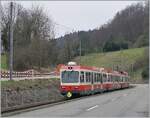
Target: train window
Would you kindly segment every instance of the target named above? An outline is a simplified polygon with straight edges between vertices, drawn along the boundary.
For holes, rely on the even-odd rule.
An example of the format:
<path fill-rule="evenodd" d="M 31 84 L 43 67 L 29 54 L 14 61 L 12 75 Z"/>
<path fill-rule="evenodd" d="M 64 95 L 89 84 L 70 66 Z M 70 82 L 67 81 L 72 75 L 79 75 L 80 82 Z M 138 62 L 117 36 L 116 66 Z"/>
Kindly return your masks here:
<path fill-rule="evenodd" d="M 92 80 L 92 73 L 90 71 L 90 78 L 89 82 L 93 81 Z"/>
<path fill-rule="evenodd" d="M 118 82 L 120 82 L 120 76 L 118 76 Z"/>
<path fill-rule="evenodd" d="M 122 77 L 122 82 L 124 82 L 124 77 Z"/>
<path fill-rule="evenodd" d="M 125 82 L 125 77 L 123 77 L 123 82 Z"/>
<path fill-rule="evenodd" d="M 120 78 L 120 82 L 122 82 L 122 77 L 123 79 L 122 75 Z"/>
<path fill-rule="evenodd" d="M 119 76 L 119 81 L 122 82 L 122 76 Z"/>
<path fill-rule="evenodd" d="M 83 83 L 84 81 L 84 72 L 82 70 L 80 73 L 80 82 Z"/>
<path fill-rule="evenodd" d="M 121 76 L 116 76 L 117 80 L 118 83 L 120 79 L 119 77 Z"/>
<path fill-rule="evenodd" d="M 116 83 L 118 79 L 116 75 L 115 78 Z"/>
<path fill-rule="evenodd" d="M 109 76 L 108 74 L 107 81 L 108 83 L 109 81 Z"/>
<path fill-rule="evenodd" d="M 96 81 L 97 83 L 98 81 L 98 76 L 96 72 L 96 79 L 95 77 Z"/>
<path fill-rule="evenodd" d="M 126 82 L 126 77 L 124 77 L 124 82 Z"/>
<path fill-rule="evenodd" d="M 116 75 L 115 77 L 115 82 L 117 82 L 117 78 L 118 79 Z"/>
<path fill-rule="evenodd" d="M 124 77 L 122 77 L 122 82 L 124 82 Z"/>
<path fill-rule="evenodd" d="M 100 75 L 101 74 L 97 73 L 97 82 L 100 82 Z"/>
<path fill-rule="evenodd" d="M 89 71 L 89 77 L 88 82 L 90 82 L 91 78 L 91 73 Z"/>
<path fill-rule="evenodd" d="M 77 71 L 63 71 L 61 74 L 62 83 L 77 83 L 79 80 L 79 72 Z"/>
<path fill-rule="evenodd" d="M 106 82 L 107 80 L 107 75 L 105 74 L 103 74 L 103 82 Z"/>
<path fill-rule="evenodd" d="M 94 73 L 92 71 L 91 76 L 91 83 L 94 83 Z"/>
<path fill-rule="evenodd" d="M 104 78 L 102 73 L 102 80 L 104 83 Z"/>
<path fill-rule="evenodd" d="M 113 78 L 114 82 L 116 82 L 116 78 L 115 74 Z"/>
<path fill-rule="evenodd" d="M 88 82 L 91 82 L 91 77 L 92 75 L 90 71 L 89 74 L 89 78 Z"/>
<path fill-rule="evenodd" d="M 97 82 L 99 82 L 99 76 L 97 72 Z"/>
<path fill-rule="evenodd" d="M 88 73 L 86 71 L 85 75 L 85 79 L 87 83 L 87 81 Z"/>
<path fill-rule="evenodd" d="M 99 74 L 101 84 L 102 82 L 103 84 L 102 75 L 103 74 Z"/>
<path fill-rule="evenodd" d="M 112 82 L 112 75 L 110 75 L 110 82 Z"/>
<path fill-rule="evenodd" d="M 99 74 L 99 82 L 103 83 L 102 82 L 102 76 L 103 75 Z"/>
<path fill-rule="evenodd" d="M 113 74 L 112 79 L 114 83 L 115 81 L 115 76 Z"/>
<path fill-rule="evenodd" d="M 90 78 L 92 77 L 90 77 L 91 75 L 89 71 L 88 76 L 88 82 L 90 82 Z"/>
<path fill-rule="evenodd" d="M 116 78 L 117 83 L 119 80 L 117 75 Z"/>
<path fill-rule="evenodd" d="M 122 82 L 122 76 L 120 76 L 120 82 Z"/>
<path fill-rule="evenodd" d="M 91 81 L 95 80 L 94 79 L 94 75 L 92 71 L 91 76 Z"/>
<path fill-rule="evenodd" d="M 112 78 L 113 80 L 112 75 L 110 75 L 111 80 L 109 81 L 112 82 L 113 81 Z"/>
<path fill-rule="evenodd" d="M 99 77 L 97 72 L 96 74 L 96 79 L 97 83 L 99 81 Z"/>
<path fill-rule="evenodd" d="M 97 72 L 97 82 L 99 82 L 99 76 Z"/>
<path fill-rule="evenodd" d="M 103 83 L 102 74 L 100 74 L 100 82 Z"/>
<path fill-rule="evenodd" d="M 86 72 L 86 82 L 88 82 L 89 78 L 89 72 Z"/>
<path fill-rule="evenodd" d="M 86 82 L 90 82 L 92 77 L 92 73 L 88 72 L 86 72 Z"/>
<path fill-rule="evenodd" d="M 96 76 L 97 76 L 95 72 L 94 74 L 94 82 L 96 82 Z"/>
<path fill-rule="evenodd" d="M 111 75 L 109 75 L 109 82 L 113 81 L 111 79 Z"/>
<path fill-rule="evenodd" d="M 127 77 L 127 83 L 129 81 L 129 77 Z"/>
<path fill-rule="evenodd" d="M 107 76 L 106 79 L 107 77 L 106 81 L 109 82 L 109 75 L 107 75 Z"/>
<path fill-rule="evenodd" d="M 127 76 L 126 78 L 126 83 L 127 81 Z"/>

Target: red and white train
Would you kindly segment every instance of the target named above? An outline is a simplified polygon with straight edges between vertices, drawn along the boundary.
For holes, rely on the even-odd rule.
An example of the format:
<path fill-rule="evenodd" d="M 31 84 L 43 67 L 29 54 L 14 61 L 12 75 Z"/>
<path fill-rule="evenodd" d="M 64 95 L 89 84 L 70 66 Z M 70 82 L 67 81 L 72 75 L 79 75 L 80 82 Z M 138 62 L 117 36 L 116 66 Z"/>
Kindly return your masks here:
<path fill-rule="evenodd" d="M 125 88 L 129 87 L 129 77 L 127 72 L 123 72 L 113 71 L 110 69 L 100 68 L 85 66 L 76 65 L 76 63 L 74 62 L 69 62 L 68 65 L 65 65 L 60 68 L 60 80 L 61 84 L 60 88 L 61 94 L 69 98 L 73 96 L 74 95 L 87 95 L 105 91 L 118 89 Z"/>

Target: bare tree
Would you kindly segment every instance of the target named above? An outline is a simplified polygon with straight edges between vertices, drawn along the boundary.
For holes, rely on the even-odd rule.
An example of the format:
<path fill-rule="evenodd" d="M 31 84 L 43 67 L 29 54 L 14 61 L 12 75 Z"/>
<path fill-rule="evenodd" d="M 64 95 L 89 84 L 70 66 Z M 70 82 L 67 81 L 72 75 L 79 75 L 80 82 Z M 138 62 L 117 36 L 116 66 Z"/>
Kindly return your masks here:
<path fill-rule="evenodd" d="M 16 4 L 15 5 L 14 27 L 14 68 L 17 69 L 25 69 L 37 67 L 39 68 L 47 66 L 51 61 L 51 59 L 49 55 L 53 46 L 52 44 L 51 46 L 52 39 L 54 39 L 54 26 L 52 21 L 44 12 L 43 8 L 37 6 L 30 9 L 26 9 L 21 6 L 22 5 Z M 5 9 L 1 9 L 4 11 L 1 24 L 3 24 L 2 33 L 3 44 L 5 47 L 7 51 L 8 49 L 8 41 L 9 17 L 9 10 L 7 6 L 5 6 Z"/>

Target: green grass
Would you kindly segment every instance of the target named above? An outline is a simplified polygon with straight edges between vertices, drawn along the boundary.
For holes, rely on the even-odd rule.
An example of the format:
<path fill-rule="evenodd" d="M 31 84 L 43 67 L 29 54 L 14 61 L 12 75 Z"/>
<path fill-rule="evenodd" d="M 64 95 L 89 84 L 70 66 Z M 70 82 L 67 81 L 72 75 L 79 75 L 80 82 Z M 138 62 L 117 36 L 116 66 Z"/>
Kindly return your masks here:
<path fill-rule="evenodd" d="M 35 88 L 43 88 L 48 87 L 52 85 L 57 86 L 55 85 L 59 83 L 59 79 L 55 79 L 57 78 L 53 79 L 43 79 L 29 80 L 23 80 L 17 81 L 11 80 L 5 81 L 1 81 L 1 89 L 9 89 L 7 88 L 12 89 L 18 89 L 18 88 L 22 90 L 30 89 Z"/>
<path fill-rule="evenodd" d="M 7 61 L 7 57 L 4 53 L 4 55 L 1 55 L 1 69 L 8 69 Z"/>
<path fill-rule="evenodd" d="M 122 61 L 123 66 L 124 65 L 129 65 L 134 63 L 135 61 L 136 60 L 141 57 L 142 57 L 144 52 L 145 48 L 133 48 L 135 49 L 131 49 L 119 51 L 104 53 L 97 53 L 89 54 L 85 56 L 82 56 L 81 59 L 81 64 L 90 66 L 103 67 L 111 67 L 116 64 L 116 65 L 118 64 L 120 65 Z M 78 56 L 75 60 L 78 62 L 79 58 Z"/>
<path fill-rule="evenodd" d="M 112 52 L 102 53 L 94 53 L 86 55 L 81 57 L 81 64 L 83 65 L 94 66 L 99 67 L 112 68 L 117 65 L 121 68 L 119 69 L 125 70 L 129 73 L 131 73 L 131 64 L 134 64 L 136 61 L 137 60 L 142 57 L 144 53 L 145 47 L 141 48 L 137 48 L 124 50 Z M 138 71 L 140 72 L 134 72 L 134 77 L 139 78 L 141 77 L 139 73 L 142 71 Z M 79 62 L 79 57 L 78 57 L 74 59 L 74 61 Z"/>

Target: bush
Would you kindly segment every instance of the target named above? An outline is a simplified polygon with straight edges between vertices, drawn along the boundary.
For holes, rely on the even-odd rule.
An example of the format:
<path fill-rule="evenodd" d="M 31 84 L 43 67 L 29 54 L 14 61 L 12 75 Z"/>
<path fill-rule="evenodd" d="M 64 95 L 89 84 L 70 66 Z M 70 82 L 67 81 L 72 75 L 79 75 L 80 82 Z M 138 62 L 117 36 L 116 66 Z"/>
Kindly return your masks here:
<path fill-rule="evenodd" d="M 128 42 L 124 39 L 121 37 L 117 38 L 113 38 L 112 36 L 110 37 L 111 39 L 106 42 L 104 46 L 104 50 L 105 52 L 112 51 L 116 51 L 122 49 L 128 49 Z"/>
<path fill-rule="evenodd" d="M 149 79 L 149 67 L 148 66 L 144 68 L 142 72 L 142 78 L 145 79 Z"/>

